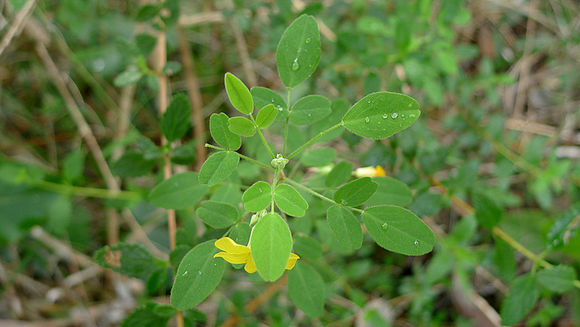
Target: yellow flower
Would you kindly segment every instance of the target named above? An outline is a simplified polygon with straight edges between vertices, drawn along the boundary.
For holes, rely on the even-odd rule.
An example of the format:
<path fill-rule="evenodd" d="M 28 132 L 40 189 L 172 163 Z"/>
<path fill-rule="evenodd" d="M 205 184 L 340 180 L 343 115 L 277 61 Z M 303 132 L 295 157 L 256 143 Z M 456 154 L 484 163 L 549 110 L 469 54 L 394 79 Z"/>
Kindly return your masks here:
<path fill-rule="evenodd" d="M 355 176 L 359 178 L 364 177 L 373 177 L 386 176 L 386 173 L 384 169 L 380 166 L 375 166 L 377 167 L 362 167 L 355 170 Z"/>
<path fill-rule="evenodd" d="M 214 257 L 220 257 L 232 264 L 245 264 L 244 268 L 246 272 L 253 273 L 257 271 L 257 269 L 251 254 L 250 247 L 238 244 L 229 237 L 223 237 L 214 243 L 216 247 L 225 252 L 220 252 L 214 255 Z M 291 270 L 295 266 L 296 262 L 299 258 L 299 256 L 293 253 L 291 253 L 286 266 L 286 270 Z"/>

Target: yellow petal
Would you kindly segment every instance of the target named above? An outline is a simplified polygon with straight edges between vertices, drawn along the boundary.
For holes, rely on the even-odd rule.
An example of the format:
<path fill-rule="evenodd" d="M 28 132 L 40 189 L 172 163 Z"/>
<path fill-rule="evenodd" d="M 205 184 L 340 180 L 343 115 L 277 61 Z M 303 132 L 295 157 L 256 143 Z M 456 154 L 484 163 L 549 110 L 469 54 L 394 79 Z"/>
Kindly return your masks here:
<path fill-rule="evenodd" d="M 238 244 L 228 237 L 223 237 L 219 239 L 218 239 L 214 244 L 217 248 L 228 253 L 233 254 L 248 254 L 250 253 L 250 249 L 246 246 Z"/>
<path fill-rule="evenodd" d="M 248 260 L 244 268 L 246 272 L 251 273 L 255 273 L 257 270 L 256 266 L 253 259 L 251 255 L 250 255 Z"/>
<path fill-rule="evenodd" d="M 286 270 L 290 270 L 294 267 L 296 263 L 299 258 L 299 256 L 294 253 L 291 253 L 286 266 Z"/>
<path fill-rule="evenodd" d="M 228 262 L 234 264 L 242 264 L 247 262 L 249 257 L 248 254 L 234 254 L 226 252 L 220 252 L 216 254 L 215 253 L 214 258 L 219 257 L 223 258 L 224 259 Z"/>
<path fill-rule="evenodd" d="M 376 166 L 375 171 L 375 176 L 386 176 L 386 172 L 385 171 L 382 167 L 383 166 Z"/>

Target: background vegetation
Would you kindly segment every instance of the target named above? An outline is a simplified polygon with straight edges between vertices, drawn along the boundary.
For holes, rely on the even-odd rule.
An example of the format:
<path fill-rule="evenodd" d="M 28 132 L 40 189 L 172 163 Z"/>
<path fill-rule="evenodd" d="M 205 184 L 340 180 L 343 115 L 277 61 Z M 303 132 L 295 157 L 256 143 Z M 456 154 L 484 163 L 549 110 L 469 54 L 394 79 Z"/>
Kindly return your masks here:
<path fill-rule="evenodd" d="M 423 116 L 410 128 L 386 140 L 373 141 L 345 132 L 330 141 L 338 156 L 332 163 L 303 159 L 294 173 L 317 188 L 328 172 L 324 167 L 346 159 L 356 168 L 379 165 L 412 190 L 413 200 L 407 207 L 426 222 L 437 236 L 433 253 L 412 258 L 383 250 L 366 235 L 361 250 L 349 251 L 334 238 L 324 218 L 326 208 L 313 201 L 306 216 L 290 222 L 295 239 L 294 251 L 315 268 L 325 282 L 324 313 L 304 314 L 289 299 L 284 277 L 273 284 L 231 268 L 213 294 L 196 308 L 185 312 L 186 325 L 361 326 L 490 326 L 503 325 L 572 326 L 580 324 L 580 284 L 576 272 L 580 267 L 580 131 L 578 127 L 580 95 L 580 6 L 572 0 L 498 1 L 494 0 L 294 1 L 167 1 L 159 6 L 143 1 L 64 0 L 60 1 L 0 0 L 0 279 L 1 285 L 0 318 L 15 326 L 116 326 L 124 320 L 130 326 L 160 326 L 175 313 L 168 307 L 171 269 L 192 246 L 224 234 L 205 227 L 194 211 L 201 199 L 241 199 L 242 191 L 265 172 L 243 161 L 229 182 L 206 190 L 188 207 L 177 211 L 176 239 L 170 241 L 167 211 L 154 206 L 147 195 L 164 177 L 164 154 L 171 157 L 173 172 L 198 171 L 208 154 L 208 121 L 212 112 L 234 113 L 224 91 L 223 75 L 231 71 L 249 86 L 264 86 L 287 94 L 277 74 L 275 51 L 284 29 L 304 12 L 317 18 L 321 34 L 322 54 L 318 68 L 312 77 L 292 90 L 292 102 L 311 92 L 351 104 L 372 91 L 402 92 L 418 99 Z M 191 106 L 192 128 L 170 150 L 161 143 L 159 99 L 183 92 Z M 158 259 L 157 271 L 146 265 L 135 267 L 125 278 L 100 266 L 114 263 L 115 258 L 92 258 L 103 246 L 121 241 L 137 245 L 130 251 L 150 253 Z M 256 135 L 240 151 L 264 161 L 269 157 Z M 291 133 L 299 145 L 324 125 Z M 166 25 L 166 47 L 157 47 L 160 29 Z M 266 131 L 280 149 L 280 130 Z"/>

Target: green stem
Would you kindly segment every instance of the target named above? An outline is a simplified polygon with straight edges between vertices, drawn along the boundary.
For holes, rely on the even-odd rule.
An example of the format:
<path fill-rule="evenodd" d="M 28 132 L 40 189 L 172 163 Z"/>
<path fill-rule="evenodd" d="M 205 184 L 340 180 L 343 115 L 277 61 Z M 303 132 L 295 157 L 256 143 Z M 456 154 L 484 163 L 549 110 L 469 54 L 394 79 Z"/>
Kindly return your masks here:
<path fill-rule="evenodd" d="M 290 109 L 290 100 L 291 88 L 288 88 L 287 95 L 287 102 L 288 116 L 286 117 L 285 128 L 284 126 L 283 144 L 283 148 L 282 153 L 285 157 L 286 151 L 287 140 L 288 134 L 289 125 Z"/>
<path fill-rule="evenodd" d="M 114 191 L 106 189 L 83 187 L 62 184 L 45 181 L 39 181 L 31 184 L 40 188 L 57 193 L 69 195 L 97 198 L 108 199 L 133 200 L 137 200 L 141 198 L 140 194 L 135 192 L 121 191 Z"/>
<path fill-rule="evenodd" d="M 338 203 L 331 199 L 305 186 L 291 179 L 285 177 L 284 181 L 288 182 L 296 187 L 301 189 L 323 200 L 350 210 L 355 211 L 361 214 L 364 213 L 364 210 L 348 206 L 346 206 L 340 203 Z"/>
<path fill-rule="evenodd" d="M 275 158 L 275 156 L 272 150 L 266 140 L 260 128 L 258 127 L 252 114 L 250 114 L 251 121 L 253 122 L 256 129 L 264 145 L 270 154 L 272 158 Z"/>
<path fill-rule="evenodd" d="M 270 167 L 265 164 L 254 159 L 234 151 L 231 152 L 235 153 L 241 158 L 271 171 L 274 171 L 274 168 Z M 224 148 L 215 146 L 207 143 L 206 142 L 205 147 L 214 149 L 222 151 L 230 151 Z"/>
<path fill-rule="evenodd" d="M 341 122 L 331 127 L 326 130 L 321 132 L 312 138 L 310 140 L 294 151 L 287 157 L 287 159 L 291 159 L 292 158 L 297 154 L 309 146 L 316 141 L 316 140 L 325 135 L 331 131 L 343 125 L 343 124 L 342 120 Z"/>

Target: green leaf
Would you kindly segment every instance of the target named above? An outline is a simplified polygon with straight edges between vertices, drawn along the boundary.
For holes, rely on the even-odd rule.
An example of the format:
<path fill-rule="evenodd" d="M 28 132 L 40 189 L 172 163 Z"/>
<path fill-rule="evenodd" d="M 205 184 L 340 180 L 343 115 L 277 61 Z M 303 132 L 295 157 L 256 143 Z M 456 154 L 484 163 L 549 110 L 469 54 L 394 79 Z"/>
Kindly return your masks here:
<path fill-rule="evenodd" d="M 333 101 L 331 105 L 331 113 L 323 119 L 312 124 L 310 128 L 311 135 L 316 135 L 336 125 L 342 121 L 342 119 L 348 110 L 350 105 L 343 99 L 339 99 Z M 328 132 L 323 136 L 319 138 L 316 142 L 318 143 L 331 141 L 339 136 L 344 132 L 344 128 L 340 127 Z"/>
<path fill-rule="evenodd" d="M 99 265 L 117 272 L 133 277 L 144 279 L 148 278 L 149 275 L 159 268 L 154 257 L 142 246 L 137 244 L 119 243 L 112 246 L 106 246 L 98 250 L 94 255 L 94 259 Z"/>
<path fill-rule="evenodd" d="M 126 317 L 120 325 L 122 327 L 151 327 L 166 326 L 171 316 L 165 315 L 159 315 L 156 310 L 159 304 L 153 302 L 149 302 L 139 307 Z"/>
<path fill-rule="evenodd" d="M 290 121 L 297 125 L 304 125 L 311 124 L 324 118 L 331 113 L 330 102 L 327 98 L 317 95 L 310 95 L 300 99 L 295 103 L 290 112 Z"/>
<path fill-rule="evenodd" d="M 260 275 L 265 281 L 275 281 L 283 274 L 292 248 L 292 238 L 290 230 L 286 222 L 277 213 L 269 213 L 262 217 L 255 226 L 252 233 L 250 242 L 251 244 L 251 254 Z"/>
<path fill-rule="evenodd" d="M 161 6 L 157 5 L 150 4 L 146 4 L 146 5 L 141 6 L 138 11 L 135 19 L 139 22 L 142 22 L 150 20 L 157 16 L 157 15 L 161 9 Z"/>
<path fill-rule="evenodd" d="M 193 172 L 184 172 L 173 176 L 157 185 L 149 194 L 149 201 L 154 205 L 166 209 L 182 209 L 196 205 L 204 196 L 208 189 L 208 185 L 199 184 L 198 178 L 198 174 Z"/>
<path fill-rule="evenodd" d="M 345 183 L 349 180 L 352 174 L 353 168 L 353 164 L 349 162 L 343 161 L 332 168 L 332 169 L 327 176 L 325 180 L 325 185 L 328 187 L 336 187 Z"/>
<path fill-rule="evenodd" d="M 337 190 L 334 195 L 334 200 L 338 203 L 349 206 L 356 206 L 360 205 L 370 198 L 375 192 L 378 186 L 377 184 L 372 181 L 370 177 L 363 177 L 348 183 Z"/>
<path fill-rule="evenodd" d="M 413 201 L 412 193 L 407 185 L 391 177 L 373 177 L 372 181 L 378 184 L 376 192 L 365 203 L 370 206 L 383 205 L 391 205 L 404 206 L 409 204 Z"/>
<path fill-rule="evenodd" d="M 302 258 L 317 259 L 321 257 L 323 252 L 321 244 L 313 238 L 305 235 L 299 235 L 294 237 L 294 249 L 297 254 Z"/>
<path fill-rule="evenodd" d="M 286 118 L 288 113 L 287 105 L 284 99 L 277 93 L 269 89 L 262 87 L 252 87 L 251 90 L 252 97 L 256 107 L 261 108 L 271 104 L 274 105 L 275 109 L 278 110 L 278 114 L 276 118 L 280 120 Z"/>
<path fill-rule="evenodd" d="M 549 269 L 544 269 L 538 272 L 538 280 L 540 284 L 551 291 L 559 293 L 565 293 L 573 289 L 574 285 L 574 281 L 576 277 L 575 269 L 569 266 L 562 265 L 558 265 Z"/>
<path fill-rule="evenodd" d="M 85 159 L 85 155 L 80 148 L 70 153 L 65 157 L 62 168 L 64 177 L 68 182 L 73 182 L 80 178 L 83 174 Z"/>
<path fill-rule="evenodd" d="M 202 166 L 199 175 L 199 182 L 203 184 L 208 184 L 211 186 L 220 182 L 227 178 L 236 168 L 239 161 L 239 157 L 237 153 L 230 151 L 224 151 L 215 153 L 209 156 Z"/>
<path fill-rule="evenodd" d="M 314 72 L 318 65 L 320 58 L 321 47 L 320 44 L 320 37 L 316 20 L 311 16 L 307 15 L 303 15 L 299 17 L 287 28 L 282 36 L 277 48 L 276 57 L 278 72 L 284 85 L 290 88 L 299 84 L 305 80 Z"/>
<path fill-rule="evenodd" d="M 536 284 L 536 279 L 534 275 L 527 273 L 529 274 L 522 275 L 515 279 L 511 287 L 507 296 L 502 303 L 500 314 L 502 321 L 501 320 L 502 325 L 512 325 L 517 323 L 527 315 L 533 308 L 538 300 L 539 294 Z"/>
<path fill-rule="evenodd" d="M 223 185 L 216 189 L 212 195 L 211 194 L 210 200 L 221 202 L 229 203 L 235 207 L 237 207 L 242 200 L 242 193 L 240 189 L 240 184 L 228 183 Z"/>
<path fill-rule="evenodd" d="M 241 144 L 241 138 L 230 131 L 228 126 L 229 122 L 228 116 L 224 113 L 216 114 L 215 113 L 210 116 L 210 132 L 212 137 L 216 142 L 218 144 L 226 149 L 235 151 L 240 148 Z"/>
<path fill-rule="evenodd" d="M 225 265 L 224 260 L 212 257 L 219 251 L 214 245 L 215 240 L 210 240 L 196 246 L 185 255 L 178 268 L 171 293 L 170 302 L 177 310 L 186 310 L 202 302 L 217 286 L 221 280 L 223 275 Z"/>
<path fill-rule="evenodd" d="M 154 142 L 148 138 L 143 136 L 141 136 L 136 141 L 139 148 L 142 152 L 143 154 L 143 158 L 146 160 L 151 160 L 159 158 L 163 156 L 163 152 L 161 148 L 156 146 Z"/>
<path fill-rule="evenodd" d="M 568 240 L 574 239 L 578 230 L 580 229 L 580 224 L 574 222 L 578 222 L 577 216 L 580 216 L 580 202 L 571 206 L 570 209 L 560 215 L 553 224 L 550 229 L 547 235 L 547 246 L 548 250 L 553 249 L 559 248 L 565 245 Z"/>
<path fill-rule="evenodd" d="M 142 153 L 134 151 L 128 151 L 123 154 L 122 157 L 112 164 L 111 169 L 112 173 L 117 176 L 122 177 L 136 177 L 148 174 L 154 167 L 157 161 L 153 160 L 147 160 L 144 158 Z"/>
<path fill-rule="evenodd" d="M 434 244 L 434 235 L 427 225 L 419 218 L 410 211 L 400 207 L 389 205 L 371 207 L 365 210 L 362 216 L 363 221 L 373 239 L 382 247 L 388 250 L 402 254 L 415 256 L 422 255 L 431 251 Z"/>
<path fill-rule="evenodd" d="M 255 183 L 251 186 L 243 193 L 242 198 L 243 204 L 245 209 L 250 212 L 257 212 L 266 209 L 271 202 L 272 199 L 271 188 L 270 184 L 260 181 Z"/>
<path fill-rule="evenodd" d="M 360 136 L 373 139 L 382 139 L 387 138 L 404 129 L 412 125 L 418 119 L 420 114 L 419 105 L 413 98 L 403 94 L 387 92 L 378 92 L 367 95 L 356 103 L 347 113 L 343 119 L 344 127 L 353 133 Z"/>
<path fill-rule="evenodd" d="M 473 192 L 472 198 L 475 211 L 475 215 L 480 225 L 486 228 L 492 228 L 500 222 L 502 218 L 503 214 L 503 210 L 491 199 L 485 195 L 481 192 Z"/>
<path fill-rule="evenodd" d="M 359 221 L 350 210 L 337 206 L 332 206 L 327 211 L 327 220 L 331 229 L 339 240 L 350 249 L 353 250 L 360 248 L 362 245 L 363 238 L 362 229 Z"/>
<path fill-rule="evenodd" d="M 242 113 L 247 114 L 251 114 L 254 106 L 252 96 L 248 89 L 241 80 L 234 75 L 229 72 L 225 74 L 225 86 L 228 97 L 230 101 L 235 108 Z"/>
<path fill-rule="evenodd" d="M 191 140 L 191 141 L 179 146 L 172 148 L 169 153 L 170 158 L 172 162 L 181 165 L 188 165 L 194 163 L 196 158 L 196 154 L 197 140 Z"/>
<path fill-rule="evenodd" d="M 238 212 L 236 208 L 230 204 L 222 202 L 208 200 L 203 202 L 200 207 L 196 211 L 196 213 L 205 223 L 213 228 L 218 229 L 225 228 L 231 226 L 235 222 L 238 217 Z"/>
<path fill-rule="evenodd" d="M 229 236 L 229 237 L 237 243 L 240 244 L 248 244 L 250 238 L 251 232 L 251 228 L 248 222 L 243 222 L 236 224 L 232 229 Z"/>
<path fill-rule="evenodd" d="M 288 273 L 288 294 L 293 303 L 309 317 L 320 317 L 324 311 L 325 284 L 319 273 L 309 265 L 303 262 L 299 261 L 292 270 Z"/>
<path fill-rule="evenodd" d="M 135 68 L 129 68 L 129 69 L 123 72 L 116 77 L 113 83 L 116 87 L 121 87 L 126 86 L 130 84 L 136 83 L 143 75 L 140 71 Z"/>
<path fill-rule="evenodd" d="M 336 156 L 336 151 L 332 148 L 326 147 L 324 148 L 320 148 L 308 151 L 302 156 L 301 160 L 303 164 L 309 167 L 317 167 L 324 166 L 332 162 Z"/>
<path fill-rule="evenodd" d="M 171 142 L 181 138 L 185 135 L 190 127 L 190 108 L 188 99 L 185 94 L 179 94 L 174 96 L 166 111 L 161 119 L 161 130 L 169 142 Z"/>
<path fill-rule="evenodd" d="M 238 135 L 243 136 L 250 137 L 254 135 L 256 131 L 256 129 L 253 122 L 246 118 L 237 116 L 238 117 L 233 117 L 229 118 L 228 125 L 229 130 L 234 133 Z"/>
<path fill-rule="evenodd" d="M 281 211 L 291 216 L 300 217 L 304 216 L 305 212 L 308 208 L 308 204 L 300 194 L 291 186 L 287 184 L 281 184 L 276 187 L 274 195 L 275 200 L 276 204 Z"/>
<path fill-rule="evenodd" d="M 259 111 L 256 118 L 256 124 L 260 129 L 264 129 L 270 126 L 275 119 L 279 111 L 278 111 L 274 105 L 275 104 L 269 104 L 267 105 L 261 109 Z"/>

